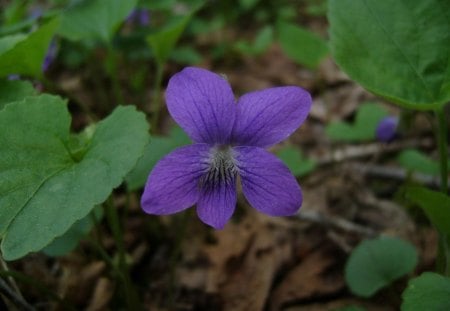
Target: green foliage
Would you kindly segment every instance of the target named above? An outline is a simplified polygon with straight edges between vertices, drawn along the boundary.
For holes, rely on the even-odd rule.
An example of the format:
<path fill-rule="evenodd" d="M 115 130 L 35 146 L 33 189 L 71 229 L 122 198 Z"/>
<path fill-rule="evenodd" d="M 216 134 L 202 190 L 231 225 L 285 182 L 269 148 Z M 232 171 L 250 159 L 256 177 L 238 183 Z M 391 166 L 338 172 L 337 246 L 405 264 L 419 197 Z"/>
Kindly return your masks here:
<path fill-rule="evenodd" d="M 184 16 L 180 16 L 175 18 L 163 28 L 153 33 L 147 37 L 147 42 L 152 49 L 155 58 L 157 63 L 161 65 L 165 63 L 169 57 L 172 51 L 191 18 L 192 15 L 188 15 Z"/>
<path fill-rule="evenodd" d="M 422 173 L 432 175 L 439 175 L 439 163 L 423 153 L 415 149 L 408 149 L 403 151 L 397 156 L 397 160 L 400 165 L 409 171 Z"/>
<path fill-rule="evenodd" d="M 450 278 L 442 276 L 438 274 L 429 272 L 426 272 L 421 275 L 411 280 L 410 281 L 407 288 L 402 294 L 403 302 L 400 309 L 403 311 L 412 311 L 435 310 L 450 310 Z"/>
<path fill-rule="evenodd" d="M 273 41 L 273 26 L 265 26 L 259 31 L 254 40 L 251 44 L 245 41 L 239 41 L 235 43 L 235 48 L 242 53 L 252 55 L 258 55 L 263 53 L 270 45 Z"/>
<path fill-rule="evenodd" d="M 115 187 L 121 183 L 125 175 L 131 170 L 142 153 L 148 141 L 148 125 L 143 114 L 137 112 L 131 107 L 118 107 L 111 115 L 96 126 L 95 131 L 89 128 L 84 136 L 84 144 L 76 143 L 77 139 L 70 135 L 70 116 L 64 101 L 58 97 L 42 95 L 37 97 L 29 97 L 21 101 L 8 104 L 0 113 L 0 145 L 3 146 L 0 155 L 0 234 L 2 238 L 1 250 L 6 260 L 17 259 L 33 251 L 38 251 L 69 229 L 76 221 L 86 216 L 94 206 L 103 202 Z"/>
<path fill-rule="evenodd" d="M 290 23 L 283 22 L 279 22 L 277 26 L 278 39 L 284 52 L 291 58 L 298 63 L 314 69 L 319 65 L 321 61 L 328 53 L 328 48 L 326 42 L 320 37 L 312 32 Z"/>
<path fill-rule="evenodd" d="M 345 275 L 346 281 L 351 291 L 358 296 L 369 297 L 373 295 L 380 289 L 388 285 L 397 279 L 411 272 L 415 267 L 418 260 L 418 256 L 415 247 L 408 242 L 397 238 L 389 237 L 381 237 L 376 239 L 363 241 L 352 252 L 347 262 L 345 269 Z"/>
<path fill-rule="evenodd" d="M 432 223 L 439 231 L 450 235 L 450 197 L 440 192 L 435 191 L 422 187 L 415 186 L 413 187 L 408 187 L 406 191 L 406 198 L 419 206 L 425 213 Z"/>
<path fill-rule="evenodd" d="M 119 0 L 85 0 L 77 2 L 63 13 L 61 19 L 61 24 L 58 31 L 60 35 L 70 40 L 76 41 L 90 39 L 98 40 L 106 44 L 111 42 L 113 36 L 121 24 L 131 12 L 136 5 L 137 0 L 129 0 L 125 1 Z"/>
<path fill-rule="evenodd" d="M 295 176 L 302 176 L 306 175 L 311 172 L 316 168 L 316 162 L 303 156 L 299 149 L 292 146 L 286 146 L 281 149 L 277 151 L 277 156 L 282 160 Z"/>
<path fill-rule="evenodd" d="M 99 222 L 103 216 L 103 211 L 100 205 L 93 210 L 93 211 L 83 218 L 75 222 L 63 235 L 56 238 L 48 245 L 42 250 L 46 255 L 56 257 L 65 255 L 74 250 L 82 239 L 89 233 L 94 225 L 94 216 Z"/>
<path fill-rule="evenodd" d="M 27 76 L 40 77 L 42 76 L 42 64 L 52 38 L 58 26 L 59 22 L 56 18 L 45 24 L 35 31 L 28 35 L 16 34 L 0 39 L 0 77 L 5 77 L 11 74 L 18 74 Z"/>
<path fill-rule="evenodd" d="M 375 139 L 377 125 L 381 119 L 387 115 L 386 110 L 379 105 L 372 103 L 363 103 L 358 108 L 356 114 L 354 123 L 352 124 L 345 122 L 333 122 L 327 125 L 325 130 L 327 134 L 332 140 L 338 141 L 357 142 Z"/>
<path fill-rule="evenodd" d="M 175 127 L 170 131 L 169 136 L 153 136 L 151 141 L 145 149 L 144 154 L 139 160 L 134 169 L 127 175 L 126 180 L 127 186 L 130 191 L 136 190 L 144 186 L 150 172 L 157 162 L 163 157 L 178 147 L 189 144 L 190 140 L 181 128 Z"/>
<path fill-rule="evenodd" d="M 12 81 L 4 80 L 0 79 L 0 112 L 7 103 L 20 100 L 27 96 L 35 94 L 36 92 L 33 86 L 30 82 L 17 80 Z"/>
<path fill-rule="evenodd" d="M 444 0 L 412 1 L 384 0 L 385 1 L 373 0 L 358 1 L 348 0 L 329 0 L 329 13 L 331 48 L 333 56 L 342 69 L 353 79 L 370 91 L 388 99 L 403 106 L 415 109 L 435 109 L 450 101 L 450 20 L 447 15 L 450 10 L 450 1 Z"/>

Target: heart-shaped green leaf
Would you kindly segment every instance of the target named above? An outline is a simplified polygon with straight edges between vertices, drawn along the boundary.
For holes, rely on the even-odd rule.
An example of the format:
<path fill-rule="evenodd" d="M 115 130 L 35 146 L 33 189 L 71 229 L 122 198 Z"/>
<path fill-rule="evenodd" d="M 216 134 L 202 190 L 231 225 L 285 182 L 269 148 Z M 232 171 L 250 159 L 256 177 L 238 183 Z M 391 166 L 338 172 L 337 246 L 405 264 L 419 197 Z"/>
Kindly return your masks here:
<path fill-rule="evenodd" d="M 432 223 L 442 232 L 450 236 L 450 197 L 440 192 L 435 191 L 422 187 L 415 186 L 413 187 L 408 187 L 406 191 L 406 198 L 420 206 Z"/>
<path fill-rule="evenodd" d="M 370 91 L 401 105 L 415 109 L 435 109 L 450 101 L 450 19 L 448 15 L 450 11 L 450 1 L 443 0 L 412 1 L 408 0 L 329 0 L 329 13 L 331 49 L 336 62 L 350 77 Z"/>
<path fill-rule="evenodd" d="M 277 156 L 281 159 L 295 176 L 302 176 L 306 175 L 311 172 L 316 168 L 316 163 L 314 160 L 306 158 L 300 151 L 299 149 L 292 146 L 287 146 L 282 148 L 276 152 Z"/>
<path fill-rule="evenodd" d="M 136 5 L 137 0 L 85 0 L 79 1 L 62 14 L 61 24 L 58 33 L 70 40 L 76 41 L 84 39 L 92 39 L 99 40 L 106 44 L 111 42 L 113 36 L 119 26 L 125 19 Z"/>
<path fill-rule="evenodd" d="M 388 285 L 395 280 L 405 275 L 414 269 L 418 260 L 418 256 L 415 247 L 408 242 L 397 238 L 389 237 L 383 237 L 375 239 L 363 241 L 352 252 L 347 262 L 345 270 L 345 277 L 348 285 L 353 293 L 359 296 L 366 297 L 370 297 L 380 289 Z"/>
<path fill-rule="evenodd" d="M 40 77 L 42 76 L 42 64 L 52 38 L 59 24 L 59 20 L 55 19 L 48 22 L 35 31 L 28 35 L 13 35 L 0 39 L 0 77 L 5 77 L 11 74 L 18 74 L 27 76 Z"/>
<path fill-rule="evenodd" d="M 103 202 L 115 187 L 121 183 L 125 175 L 132 169 L 148 142 L 148 125 L 143 114 L 135 111 L 133 107 L 119 107 L 107 118 L 97 125 L 92 135 L 87 135 L 83 150 L 81 145 L 73 143 L 74 137 L 70 135 L 70 116 L 64 100 L 54 96 L 42 95 L 38 97 L 29 97 L 22 101 L 8 104 L 0 113 L 0 144 L 2 148 L 0 154 L 0 236 L 2 240 L 1 249 L 5 259 L 10 260 L 19 258 L 30 252 L 40 250 L 71 227 L 75 222 L 88 214 L 94 206 Z"/>
<path fill-rule="evenodd" d="M 352 124 L 345 122 L 333 122 L 327 125 L 326 130 L 327 135 L 333 140 L 340 141 L 356 142 L 360 141 L 371 140 L 375 138 L 376 130 L 378 124 L 381 119 L 387 115 L 387 111 L 379 105 L 372 103 L 363 103 L 358 108 L 356 114 L 354 123 Z"/>
<path fill-rule="evenodd" d="M 418 277 L 411 280 L 402 295 L 403 301 L 401 308 L 402 311 L 412 311 L 435 310 L 450 310 L 450 278 L 442 276 L 438 274 L 429 272 L 426 272 Z"/>

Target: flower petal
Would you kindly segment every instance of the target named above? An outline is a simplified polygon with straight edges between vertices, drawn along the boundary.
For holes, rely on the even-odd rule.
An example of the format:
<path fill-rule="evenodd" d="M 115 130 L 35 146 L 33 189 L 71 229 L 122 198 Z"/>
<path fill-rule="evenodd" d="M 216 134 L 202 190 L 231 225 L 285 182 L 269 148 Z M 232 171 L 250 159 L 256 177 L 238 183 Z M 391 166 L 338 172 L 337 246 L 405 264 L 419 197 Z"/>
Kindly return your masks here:
<path fill-rule="evenodd" d="M 188 134 L 194 142 L 203 143 L 228 143 L 236 115 L 237 110 L 233 93 L 229 84 L 225 79 L 216 74 L 204 69 L 191 67 L 188 67 L 176 74 L 170 80 L 166 92 L 166 98 L 168 110 L 174 119 Z"/>
<path fill-rule="evenodd" d="M 237 108 L 237 116 L 233 130 L 232 137 L 233 144 L 242 145 L 265 147 L 275 144 L 286 138 L 294 132 L 304 121 L 311 107 L 312 102 L 310 94 L 306 91 L 299 87 L 291 86 L 286 87 L 279 87 L 266 89 L 245 94 L 238 101 Z"/>
<path fill-rule="evenodd" d="M 195 204 L 199 198 L 198 181 L 202 174 L 204 174 L 208 167 L 208 155 L 210 146 L 203 144 L 195 144 L 176 149 L 158 162 L 150 174 L 145 187 L 144 192 L 141 198 L 141 205 L 144 211 L 149 214 L 163 215 L 175 213 L 183 210 Z"/>
<path fill-rule="evenodd" d="M 199 218 L 205 223 L 216 229 L 222 229 L 231 217 L 235 209 L 237 200 L 236 185 L 236 181 L 234 177 L 231 182 L 203 189 L 197 204 L 197 213 Z"/>
<path fill-rule="evenodd" d="M 266 214 L 273 216 L 287 216 L 296 213 L 302 203 L 302 193 L 299 185 L 294 177 L 286 166 L 277 158 L 263 149 L 258 147 L 235 147 L 237 163 L 241 180 L 243 192 L 250 205 L 256 209 Z"/>

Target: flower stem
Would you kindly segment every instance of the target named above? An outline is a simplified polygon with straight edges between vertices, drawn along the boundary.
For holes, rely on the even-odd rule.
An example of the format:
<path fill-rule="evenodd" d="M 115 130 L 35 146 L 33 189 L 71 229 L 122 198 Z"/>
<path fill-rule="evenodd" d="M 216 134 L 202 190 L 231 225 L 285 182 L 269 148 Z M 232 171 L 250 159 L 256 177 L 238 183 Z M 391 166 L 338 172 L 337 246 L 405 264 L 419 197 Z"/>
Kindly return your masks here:
<path fill-rule="evenodd" d="M 158 121 L 160 114 L 161 108 L 161 89 L 163 74 L 164 65 L 161 63 L 157 62 L 156 67 L 156 71 L 153 92 L 153 105 L 154 109 L 152 118 L 151 122 L 152 130 L 153 133 L 157 129 Z"/>
<path fill-rule="evenodd" d="M 118 261 L 117 268 L 120 272 L 123 283 L 124 290 L 127 303 L 129 310 L 140 310 L 141 307 L 136 290 L 132 284 L 129 272 L 129 268 L 126 259 L 126 251 L 124 243 L 123 236 L 120 223 L 117 209 L 112 203 L 112 196 L 106 201 L 106 216 L 115 241 L 118 252 Z"/>
<path fill-rule="evenodd" d="M 448 191 L 448 154 L 447 131 L 447 122 L 444 107 L 435 111 L 436 116 L 438 124 L 437 129 L 437 139 L 439 152 L 440 172 L 440 186 L 441 192 L 447 195 Z M 437 262 L 437 268 L 439 272 L 446 276 L 450 276 L 450 237 L 446 234 L 442 232 L 439 232 L 439 238 Z"/>
<path fill-rule="evenodd" d="M 108 46 L 106 62 L 106 69 L 112 83 L 113 92 L 115 99 L 116 104 L 121 105 L 125 104 L 125 100 L 123 94 L 119 78 L 118 63 L 118 54 L 112 45 L 113 44 L 109 44 Z"/>

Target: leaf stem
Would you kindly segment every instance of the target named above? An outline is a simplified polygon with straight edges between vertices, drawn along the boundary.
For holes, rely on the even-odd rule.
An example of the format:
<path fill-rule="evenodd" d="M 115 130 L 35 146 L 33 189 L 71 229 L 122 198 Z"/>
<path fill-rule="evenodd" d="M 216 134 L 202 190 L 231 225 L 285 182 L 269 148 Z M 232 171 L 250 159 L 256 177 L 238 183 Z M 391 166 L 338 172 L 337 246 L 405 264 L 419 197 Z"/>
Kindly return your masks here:
<path fill-rule="evenodd" d="M 440 172 L 440 188 L 443 193 L 447 195 L 448 191 L 448 154 L 447 131 L 447 122 L 444 107 L 435 111 L 436 116 L 437 120 L 437 139 L 439 152 Z M 446 234 L 442 232 L 439 232 L 439 237 L 437 261 L 437 271 L 446 276 L 450 276 L 450 237 Z"/>
<path fill-rule="evenodd" d="M 447 138 L 448 140 L 447 133 L 447 122 L 445 112 L 443 107 L 442 109 L 435 111 L 438 123 L 437 134 L 438 145 L 439 151 L 440 171 L 441 183 L 441 191 L 446 195 L 448 191 L 448 147 Z"/>
<path fill-rule="evenodd" d="M 128 307 L 131 310 L 140 310 L 141 307 L 136 290 L 132 284 L 129 272 L 129 268 L 126 259 L 126 253 L 121 226 L 117 209 L 112 203 L 112 197 L 110 196 L 106 202 L 106 216 L 115 241 L 118 252 L 118 263 L 117 267 L 121 274 L 123 279 L 125 295 Z"/>

